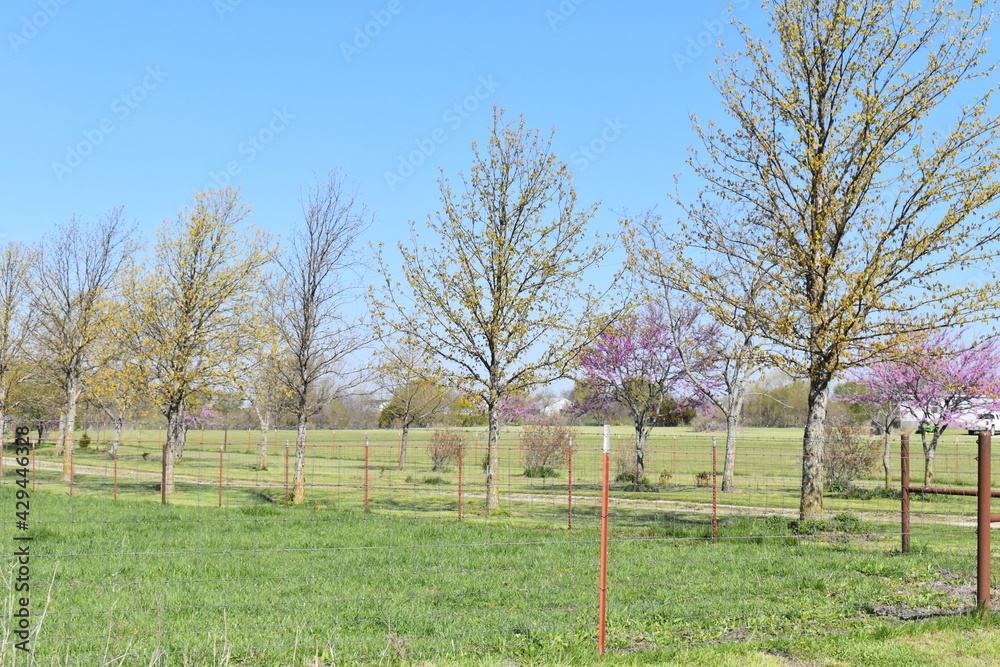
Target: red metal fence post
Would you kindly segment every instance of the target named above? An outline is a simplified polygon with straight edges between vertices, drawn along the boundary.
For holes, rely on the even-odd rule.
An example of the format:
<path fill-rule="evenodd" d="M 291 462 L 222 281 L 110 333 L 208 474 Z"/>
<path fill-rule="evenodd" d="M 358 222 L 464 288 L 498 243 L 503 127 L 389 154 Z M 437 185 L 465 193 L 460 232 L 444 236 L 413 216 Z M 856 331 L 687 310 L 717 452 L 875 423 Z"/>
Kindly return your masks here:
<path fill-rule="evenodd" d="M 981 431 L 979 435 L 978 448 L 978 476 L 977 565 L 977 614 L 988 615 L 990 610 L 991 558 L 990 550 L 991 534 L 991 434 L 987 431 Z"/>
<path fill-rule="evenodd" d="M 74 441 L 71 436 L 67 445 L 69 448 L 69 495 L 73 496 L 74 476 L 74 469 L 75 465 L 74 458 L 75 453 L 74 446 Z"/>
<path fill-rule="evenodd" d="M 673 438 L 673 474 L 676 479 L 677 473 L 677 437 L 676 434 Z"/>
<path fill-rule="evenodd" d="M 900 469 L 901 475 L 901 549 L 902 553 L 909 553 L 910 549 L 910 499 L 909 495 L 910 475 L 909 434 L 903 433 L 900 437 L 901 465 Z"/>
<path fill-rule="evenodd" d="M 113 500 L 117 500 L 118 492 L 118 458 L 117 451 L 113 459 L 114 470 L 113 485 Z"/>
<path fill-rule="evenodd" d="M 608 521 L 609 486 L 610 425 L 604 425 L 603 440 L 602 506 L 600 558 L 599 611 L 598 648 L 600 654 L 605 654 L 606 620 L 607 567 Z"/>

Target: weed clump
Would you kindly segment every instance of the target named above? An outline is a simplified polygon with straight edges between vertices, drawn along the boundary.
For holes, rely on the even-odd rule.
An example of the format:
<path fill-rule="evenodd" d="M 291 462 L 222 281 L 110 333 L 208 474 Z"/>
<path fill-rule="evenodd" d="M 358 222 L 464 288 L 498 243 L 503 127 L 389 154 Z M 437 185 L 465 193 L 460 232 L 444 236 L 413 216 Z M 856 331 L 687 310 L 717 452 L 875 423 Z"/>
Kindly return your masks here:
<path fill-rule="evenodd" d="M 573 433 L 565 422 L 557 418 L 549 417 L 525 426 L 520 436 L 520 442 L 525 476 L 539 478 L 557 477 L 555 469 L 566 464 L 570 451 L 570 444 Z"/>
<path fill-rule="evenodd" d="M 451 430 L 435 430 L 427 447 L 432 464 L 432 471 L 442 471 L 447 467 L 457 464 L 460 453 L 464 445 L 464 438 L 460 432 Z"/>

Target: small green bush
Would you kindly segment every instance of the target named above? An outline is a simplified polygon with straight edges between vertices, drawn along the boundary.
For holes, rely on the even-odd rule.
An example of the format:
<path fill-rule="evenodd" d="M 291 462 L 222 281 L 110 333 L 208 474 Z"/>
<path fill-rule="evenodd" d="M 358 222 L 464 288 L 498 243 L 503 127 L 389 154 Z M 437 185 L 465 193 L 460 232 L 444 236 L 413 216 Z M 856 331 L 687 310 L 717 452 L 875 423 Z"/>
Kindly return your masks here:
<path fill-rule="evenodd" d="M 87 432 L 84 432 L 80 439 L 78 440 L 77 445 L 79 449 L 87 449 L 90 445 L 92 441 L 90 437 Z"/>
<path fill-rule="evenodd" d="M 448 482 L 442 478 L 438 476 L 424 478 L 423 482 L 424 484 L 435 485 L 441 485 L 448 484 Z"/>
<path fill-rule="evenodd" d="M 648 485 L 649 483 L 646 477 L 640 477 L 634 472 L 620 472 L 615 478 L 616 483 L 629 484 L 633 484 Z"/>
<path fill-rule="evenodd" d="M 528 468 L 524 470 L 524 476 L 530 478 L 554 478 L 559 476 L 557 472 L 553 468 L 545 466 L 537 466 L 539 467 Z"/>

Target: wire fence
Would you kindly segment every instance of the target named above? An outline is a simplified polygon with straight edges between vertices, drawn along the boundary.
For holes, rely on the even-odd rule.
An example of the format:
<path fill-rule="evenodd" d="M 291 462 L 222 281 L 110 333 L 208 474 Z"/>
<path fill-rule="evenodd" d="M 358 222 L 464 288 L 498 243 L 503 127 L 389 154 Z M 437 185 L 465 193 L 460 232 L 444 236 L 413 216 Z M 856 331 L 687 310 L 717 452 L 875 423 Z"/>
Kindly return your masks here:
<path fill-rule="evenodd" d="M 304 502 L 294 503 L 295 434 L 276 430 L 262 454 L 257 429 L 192 430 L 175 469 L 175 491 L 160 504 L 164 431 L 158 426 L 131 425 L 111 458 L 112 428 L 89 424 L 76 433 L 70 467 L 49 440 L 18 452 L 9 437 L 2 458 L 3 542 L 13 556 L 3 569 L 6 611 L 0 620 L 0 664 L 161 664 L 318 665 L 486 656 L 542 659 L 597 651 L 601 505 L 602 439 L 598 429 L 578 428 L 570 454 L 548 477 L 526 476 L 524 443 L 513 429 L 504 433 L 499 446 L 499 508 L 485 511 L 486 431 L 464 428 L 462 456 L 436 465 L 428 451 L 433 432 L 410 431 L 402 466 L 400 431 L 309 431 L 305 460 Z M 652 436 L 645 443 L 644 469 L 636 474 L 634 437 L 623 429 L 613 436 L 607 574 L 607 650 L 613 652 L 875 630 L 904 620 L 967 612 L 976 601 L 976 502 L 969 498 L 911 494 L 910 552 L 901 553 L 898 437 L 892 443 L 893 481 L 887 486 L 879 450 L 869 457 L 854 483 L 827 489 L 822 520 L 798 522 L 801 438 L 743 436 L 737 441 L 733 490 L 720 492 L 725 450 L 722 437 L 687 432 Z M 970 435 L 942 436 L 934 460 L 934 481 L 975 489 L 977 440 Z M 918 439 L 914 445 L 913 478 L 923 474 Z"/>

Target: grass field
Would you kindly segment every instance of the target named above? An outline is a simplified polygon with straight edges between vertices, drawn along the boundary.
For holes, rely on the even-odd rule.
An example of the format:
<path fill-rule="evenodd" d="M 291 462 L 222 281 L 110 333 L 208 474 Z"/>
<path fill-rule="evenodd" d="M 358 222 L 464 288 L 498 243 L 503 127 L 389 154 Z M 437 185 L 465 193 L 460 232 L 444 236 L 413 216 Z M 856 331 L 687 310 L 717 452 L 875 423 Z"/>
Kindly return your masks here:
<path fill-rule="evenodd" d="M 794 527 L 800 433 L 745 433 L 737 466 L 737 492 L 720 496 L 718 540 L 711 539 L 711 489 L 696 485 L 695 474 L 711 469 L 711 436 L 669 429 L 652 442 L 646 471 L 659 484 L 642 492 L 614 491 L 609 552 L 608 656 L 596 656 L 599 513 L 600 438 L 596 429 L 582 429 L 575 443 L 573 528 L 567 526 L 568 471 L 546 481 L 522 476 L 516 439 L 508 438 L 503 451 L 502 512 L 481 513 L 482 473 L 472 430 L 463 469 L 464 520 L 458 521 L 458 470 L 432 471 L 424 449 L 428 432 L 412 433 L 408 468 L 397 469 L 397 431 L 369 432 L 369 512 L 363 511 L 363 432 L 311 432 L 305 504 L 284 507 L 284 456 L 272 456 L 267 470 L 256 470 L 255 433 L 192 432 L 177 474 L 182 481 L 168 506 L 159 505 L 157 436 L 131 432 L 119 459 L 119 500 L 111 500 L 111 461 L 93 445 L 77 452 L 74 490 L 59 480 L 49 445 L 38 450 L 31 512 L 33 609 L 35 664 L 125 665 L 530 664 L 957 664 L 1000 656 L 1000 635 L 992 622 L 965 614 L 974 600 L 974 499 L 936 497 L 916 502 L 914 553 L 899 555 L 898 500 L 856 494 L 826 499 L 828 519 L 823 525 Z M 973 480 L 974 438 L 958 437 L 958 458 L 949 458 L 956 442 L 946 437 L 937 463 L 941 484 Z M 4 548 L 13 544 L 14 486 L 9 458 L 0 492 Z M 1 665 L 27 664 L 11 647 L 9 613 L 0 618 Z M 218 507 L 219 444 L 225 439 L 223 503 Z M 629 432 L 617 428 L 615 447 L 629 447 Z M 875 473 L 861 487 L 876 489 L 881 483 Z M 10 592 L 13 563 L 2 572 Z"/>

